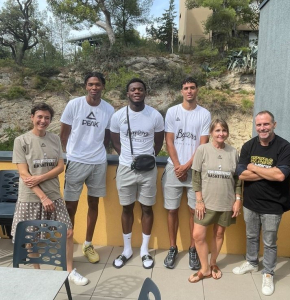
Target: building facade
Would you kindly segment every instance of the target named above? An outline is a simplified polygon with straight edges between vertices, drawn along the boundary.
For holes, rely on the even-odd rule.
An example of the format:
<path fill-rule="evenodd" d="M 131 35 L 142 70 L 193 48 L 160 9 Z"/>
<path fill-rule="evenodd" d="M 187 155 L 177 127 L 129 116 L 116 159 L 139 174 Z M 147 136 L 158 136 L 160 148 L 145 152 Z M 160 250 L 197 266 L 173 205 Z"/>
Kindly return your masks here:
<path fill-rule="evenodd" d="M 178 34 L 179 46 L 194 46 L 198 40 L 202 38 L 211 39 L 213 33 L 205 34 L 204 31 L 203 24 L 212 13 L 212 11 L 208 8 L 201 7 L 193 9 L 187 9 L 185 4 L 187 0 L 179 0 L 179 32 Z M 238 25 L 238 31 L 242 31 L 248 38 L 250 44 L 258 38 L 257 32 L 252 30 L 249 25 Z"/>
<path fill-rule="evenodd" d="M 289 16 L 290 8 L 290 0 L 266 0 L 261 4 L 260 11 L 259 41 L 258 39 L 259 48 L 257 65 L 256 88 L 254 110 L 254 117 L 259 111 L 266 110 L 272 111 L 277 121 L 276 133 L 289 141 L 290 141 L 289 121 L 290 103 L 290 87 L 289 83 L 290 79 L 290 30 L 290 20 Z"/>

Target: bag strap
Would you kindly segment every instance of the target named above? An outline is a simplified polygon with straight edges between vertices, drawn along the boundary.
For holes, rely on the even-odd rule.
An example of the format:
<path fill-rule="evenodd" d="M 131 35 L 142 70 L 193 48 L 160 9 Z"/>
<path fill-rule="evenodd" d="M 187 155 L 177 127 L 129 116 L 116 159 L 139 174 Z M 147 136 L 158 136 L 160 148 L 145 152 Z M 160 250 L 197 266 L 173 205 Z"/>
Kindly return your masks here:
<path fill-rule="evenodd" d="M 134 158 L 132 143 L 131 136 L 131 132 L 129 118 L 128 106 L 129 107 L 128 105 L 126 110 L 127 112 L 127 121 L 128 125 L 129 137 L 130 142 L 131 154 L 133 157 Z"/>

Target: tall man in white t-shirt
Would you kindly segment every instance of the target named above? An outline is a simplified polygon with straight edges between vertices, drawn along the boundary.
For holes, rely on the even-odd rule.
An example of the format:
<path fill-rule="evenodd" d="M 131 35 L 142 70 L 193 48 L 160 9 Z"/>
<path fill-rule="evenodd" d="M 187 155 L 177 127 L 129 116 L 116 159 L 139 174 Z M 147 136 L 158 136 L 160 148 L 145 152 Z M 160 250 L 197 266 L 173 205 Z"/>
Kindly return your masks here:
<path fill-rule="evenodd" d="M 110 128 L 113 145 L 116 151 L 120 156 L 116 179 L 120 204 L 123 206 L 122 217 L 121 216 L 123 232 L 124 248 L 123 253 L 114 260 L 113 265 L 116 269 L 123 267 L 133 254 L 131 243 L 132 228 L 134 219 L 133 211 L 136 199 L 140 203 L 142 211 L 141 224 L 142 222 L 142 245 L 140 251 L 143 267 L 147 269 L 153 268 L 154 260 L 149 254 L 148 247 L 153 221 L 153 212 L 152 207 L 155 203 L 156 190 L 157 166 L 148 171 L 140 171 L 131 168 L 134 157 L 144 154 L 155 156 L 159 153 L 163 144 L 164 132 L 164 120 L 160 113 L 152 107 L 145 105 L 146 86 L 144 82 L 137 78 L 133 78 L 127 85 L 127 96 L 129 100 L 129 105 L 122 108 L 113 115 Z M 133 155 L 131 152 L 130 140 L 131 138 Z M 128 122 L 129 120 L 130 132 L 129 134 Z"/>
<path fill-rule="evenodd" d="M 162 180 L 163 193 L 164 197 L 164 206 L 168 211 L 168 228 L 170 244 L 169 252 L 164 261 L 164 266 L 171 269 L 174 268 L 175 262 L 178 252 L 176 241 L 179 222 L 178 212 L 184 187 L 186 188 L 189 208 L 190 212 L 190 226 L 191 244 L 189 248 L 189 267 L 193 270 L 200 270 L 200 262 L 195 247 L 195 243 L 192 236 L 194 223 L 193 219 L 195 211 L 195 193 L 192 187 L 192 172 L 191 168 L 194 154 L 198 146 L 208 142 L 209 138 L 209 128 L 211 120 L 210 112 L 197 104 L 198 85 L 194 78 L 189 77 L 182 81 L 181 89 L 181 93 L 183 97 L 183 102 L 168 109 L 165 120 L 165 139 L 169 156 Z"/>
<path fill-rule="evenodd" d="M 87 198 L 88 204 L 86 240 L 82 246 L 83 253 L 91 263 L 96 263 L 100 259 L 98 254 L 91 243 L 98 215 L 98 209 L 99 197 L 104 197 L 106 194 L 106 176 L 107 162 L 106 151 L 110 138 L 110 134 L 109 130 L 111 117 L 114 112 L 114 108 L 105 101 L 101 99 L 102 92 L 105 87 L 105 79 L 101 73 L 97 72 L 90 72 L 85 77 L 84 82 L 88 95 L 70 100 L 61 116 L 61 130 L 60 134 L 63 150 L 67 152 L 67 162 L 65 178 L 64 198 L 73 225 L 80 195 L 82 191 L 83 185 L 85 182 L 88 192 Z"/>

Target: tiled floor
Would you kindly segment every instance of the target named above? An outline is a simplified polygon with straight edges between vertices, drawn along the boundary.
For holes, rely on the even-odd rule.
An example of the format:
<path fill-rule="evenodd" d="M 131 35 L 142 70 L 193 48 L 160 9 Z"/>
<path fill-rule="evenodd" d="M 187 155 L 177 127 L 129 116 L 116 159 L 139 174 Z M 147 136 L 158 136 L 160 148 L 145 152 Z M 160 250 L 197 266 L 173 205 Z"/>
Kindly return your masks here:
<path fill-rule="evenodd" d="M 223 272 L 223 276 L 221 280 L 206 279 L 195 284 L 191 284 L 186 280 L 192 272 L 188 267 L 188 257 L 186 252 L 180 252 L 175 269 L 171 270 L 167 269 L 163 266 L 163 261 L 167 251 L 161 250 L 152 250 L 151 255 L 155 257 L 155 269 L 147 270 L 142 267 L 138 249 L 134 249 L 134 254 L 132 259 L 122 268 L 117 270 L 112 265 L 113 260 L 117 255 L 121 254 L 122 248 L 106 246 L 106 247 L 96 246 L 100 255 L 101 259 L 98 264 L 91 264 L 86 261 L 81 252 L 81 245 L 75 245 L 74 257 L 75 265 L 79 273 L 89 278 L 90 282 L 87 286 L 78 286 L 71 284 L 73 299 L 78 300 L 98 300 L 131 299 L 137 300 L 143 282 L 146 277 L 151 277 L 160 289 L 162 300 L 216 300 L 220 299 L 225 300 L 258 300 L 263 299 L 280 300 L 289 299 L 290 291 L 290 258 L 279 257 L 274 279 L 275 285 L 275 293 L 271 296 L 266 297 L 261 294 L 261 289 L 262 277 L 260 272 L 238 276 L 233 274 L 231 271 L 233 267 L 241 263 L 245 258 L 241 255 L 220 255 L 218 263 Z M 12 267 L 12 251 L 13 247 L 10 240 L 0 239 L 0 267 Z M 66 291 L 63 287 L 56 298 L 58 300 L 62 300 L 67 299 Z"/>

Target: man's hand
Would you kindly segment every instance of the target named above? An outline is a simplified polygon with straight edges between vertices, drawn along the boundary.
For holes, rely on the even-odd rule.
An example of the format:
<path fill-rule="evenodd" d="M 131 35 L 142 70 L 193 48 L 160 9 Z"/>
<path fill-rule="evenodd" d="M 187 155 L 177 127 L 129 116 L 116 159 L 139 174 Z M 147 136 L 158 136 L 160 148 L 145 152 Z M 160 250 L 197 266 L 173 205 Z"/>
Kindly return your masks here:
<path fill-rule="evenodd" d="M 247 170 L 252 171 L 250 172 L 255 172 L 255 170 L 256 166 L 252 163 L 249 163 L 247 166 Z"/>
<path fill-rule="evenodd" d="M 184 178 L 185 175 L 187 179 L 187 174 L 188 169 L 186 165 L 178 165 L 178 166 L 174 168 L 175 173 L 177 178 L 182 181 L 185 181 L 186 179 L 184 180 L 181 179 Z"/>

